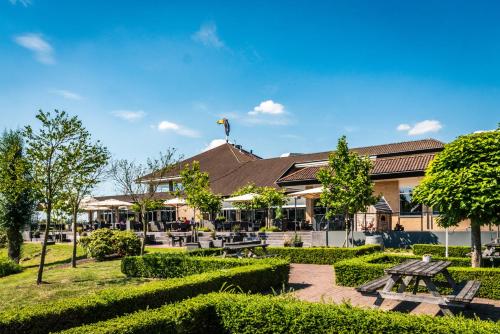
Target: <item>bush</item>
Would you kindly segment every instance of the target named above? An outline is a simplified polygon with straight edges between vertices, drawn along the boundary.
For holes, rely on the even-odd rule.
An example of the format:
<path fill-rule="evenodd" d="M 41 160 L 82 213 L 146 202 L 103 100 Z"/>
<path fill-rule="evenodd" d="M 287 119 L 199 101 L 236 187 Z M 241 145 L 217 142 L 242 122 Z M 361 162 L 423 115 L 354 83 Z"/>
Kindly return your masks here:
<path fill-rule="evenodd" d="M 445 245 L 421 244 L 414 244 L 412 247 L 414 255 L 420 255 L 429 254 L 434 256 L 438 256 L 445 257 Z M 448 246 L 448 255 L 451 257 L 467 257 L 467 254 L 471 252 L 471 248 L 467 246 Z"/>
<path fill-rule="evenodd" d="M 270 226 L 272 227 L 261 227 L 259 230 L 259 232 L 279 232 L 280 230 L 279 228 L 275 226 Z"/>
<path fill-rule="evenodd" d="M 358 286 L 384 275 L 384 270 L 397 264 L 409 259 L 421 259 L 417 256 L 410 256 L 397 254 L 376 254 L 337 262 L 334 267 L 336 280 L 336 284 L 344 286 Z M 478 293 L 479 297 L 494 299 L 500 299 L 500 286 L 498 283 L 500 280 L 500 268 L 470 268 L 470 259 L 466 258 L 433 258 L 436 260 L 445 260 L 453 262 L 448 270 L 453 278 L 457 283 L 467 280 L 477 280 L 481 281 L 481 286 Z M 449 289 L 445 288 L 445 278 L 441 275 L 437 275 L 435 280 L 442 293 L 450 293 Z"/>
<path fill-rule="evenodd" d="M 380 251 L 380 246 L 376 245 L 367 245 L 353 248 L 331 247 L 320 247 L 302 248 L 280 247 L 270 247 L 267 249 L 269 254 L 275 255 L 279 257 L 287 260 L 293 263 L 316 264 L 333 264 L 338 261 L 368 254 Z M 262 250 L 256 250 L 256 254 L 263 254 Z"/>
<path fill-rule="evenodd" d="M 89 323 L 107 319 L 142 309 L 157 308 L 167 303 L 171 303 L 195 296 L 199 294 L 218 291 L 225 286 L 238 286 L 244 291 L 250 291 L 255 292 L 268 291 L 272 288 L 278 289 L 288 282 L 289 266 L 285 260 L 271 259 L 264 262 L 256 262 L 255 264 L 199 274 L 181 278 L 155 281 L 138 286 L 132 286 L 117 287 L 102 290 L 93 294 L 25 307 L 8 309 L 0 312 L 0 333 L 47 333 Z"/>
<path fill-rule="evenodd" d="M 500 332 L 500 324 L 489 321 L 472 320 L 459 317 L 435 317 L 424 315 L 411 315 L 394 312 L 356 308 L 350 306 L 303 302 L 268 296 L 219 293 L 212 293 L 174 304 L 167 305 L 158 309 L 137 312 L 129 315 L 90 325 L 74 328 L 62 333 L 67 334 L 104 334 L 108 333 L 125 334 L 148 333 L 293 333 L 408 333 L 435 334 L 456 333 L 487 334 Z"/>
<path fill-rule="evenodd" d="M 7 247 L 8 241 L 6 232 L 2 229 L 0 227 L 0 248 L 4 248 Z"/>
<path fill-rule="evenodd" d="M 94 231 L 90 236 L 80 238 L 79 243 L 85 250 L 89 256 L 99 261 L 103 260 L 107 257 L 113 255 L 123 256 L 128 255 L 136 255 L 140 253 L 141 243 L 139 238 L 133 232 L 127 231 L 112 230 L 105 228 Z"/>
<path fill-rule="evenodd" d="M 244 259 L 228 259 L 209 257 L 189 256 L 192 255 L 187 253 L 181 254 L 157 253 L 155 254 L 149 254 L 142 256 L 126 257 L 122 259 L 121 269 L 124 274 L 130 277 L 170 278 L 182 277 L 195 274 L 216 270 L 227 269 L 252 264 L 265 262 L 268 260 Z"/>
<path fill-rule="evenodd" d="M 18 264 L 8 258 L 4 257 L 0 257 L 0 277 L 2 277 L 21 272 L 22 271 L 22 267 Z"/>

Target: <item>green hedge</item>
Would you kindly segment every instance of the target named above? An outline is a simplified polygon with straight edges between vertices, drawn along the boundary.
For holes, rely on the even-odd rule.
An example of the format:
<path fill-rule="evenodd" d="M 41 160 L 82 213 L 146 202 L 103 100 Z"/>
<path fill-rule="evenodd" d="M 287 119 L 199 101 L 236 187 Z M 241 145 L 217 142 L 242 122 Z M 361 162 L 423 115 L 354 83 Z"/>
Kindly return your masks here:
<path fill-rule="evenodd" d="M 211 257 L 189 256 L 192 254 L 183 253 L 183 254 L 156 253 L 140 256 L 126 257 L 122 259 L 121 266 L 121 271 L 126 275 L 130 277 L 174 278 L 203 273 L 204 272 L 225 269 L 268 261 L 269 260 L 243 259 L 236 259 L 232 258 L 228 259 Z"/>
<path fill-rule="evenodd" d="M 22 271 L 22 267 L 18 264 L 8 258 L 2 257 L 0 257 L 0 277 L 2 277 L 21 272 Z"/>
<path fill-rule="evenodd" d="M 289 265 L 285 260 L 271 259 L 264 262 L 238 267 L 189 276 L 183 278 L 153 281 L 139 286 L 127 286 L 102 290 L 93 294 L 80 297 L 68 298 L 60 301 L 19 308 L 13 308 L 0 312 L 0 333 L 46 333 L 114 317 L 139 310 L 159 307 L 166 303 L 178 301 L 204 293 L 218 291 L 225 286 L 238 286 L 244 291 L 258 292 L 263 291 L 268 291 L 272 288 L 279 289 L 288 282 Z"/>
<path fill-rule="evenodd" d="M 155 310 L 142 311 L 107 321 L 70 329 L 62 333 L 67 334 L 96 334 L 181 333 L 297 333 L 388 333 L 405 333 L 436 334 L 459 333 L 484 334 L 500 333 L 500 324 L 489 321 L 472 320 L 459 317 L 435 317 L 424 315 L 411 315 L 394 312 L 356 308 L 352 306 L 302 302 L 278 297 L 254 295 L 253 296 L 221 293 L 200 296 L 177 304 L 171 304 Z"/>
<path fill-rule="evenodd" d="M 292 263 L 317 264 L 333 264 L 341 260 L 352 258 L 380 251 L 380 246 L 376 245 L 366 245 L 352 248 L 332 247 L 314 247 L 308 248 L 286 247 L 268 247 L 268 253 L 290 261 Z M 255 252 L 260 255 L 263 252 L 259 250 Z"/>
<path fill-rule="evenodd" d="M 429 254 L 434 256 L 438 256 L 445 257 L 445 245 L 423 244 L 414 244 L 412 247 L 414 255 L 420 255 Z M 467 253 L 471 253 L 471 248 L 467 246 L 448 246 L 448 255 L 451 257 L 467 257 Z"/>
<path fill-rule="evenodd" d="M 388 268 L 409 259 L 421 259 L 417 256 L 411 256 L 396 254 L 375 254 L 358 258 L 341 261 L 335 264 L 334 268 L 335 272 L 336 284 L 344 286 L 357 286 L 384 275 L 384 269 Z M 433 260 L 444 260 L 451 261 L 453 265 L 447 269 L 456 282 L 461 282 L 467 280 L 478 280 L 482 282 L 481 287 L 478 293 L 478 297 L 481 297 L 500 300 L 500 268 L 470 268 L 470 259 L 464 258 L 446 258 L 434 257 Z M 445 280 L 442 275 L 436 275 L 436 281 L 444 284 Z M 449 293 L 448 290 L 441 288 L 443 292 Z"/>

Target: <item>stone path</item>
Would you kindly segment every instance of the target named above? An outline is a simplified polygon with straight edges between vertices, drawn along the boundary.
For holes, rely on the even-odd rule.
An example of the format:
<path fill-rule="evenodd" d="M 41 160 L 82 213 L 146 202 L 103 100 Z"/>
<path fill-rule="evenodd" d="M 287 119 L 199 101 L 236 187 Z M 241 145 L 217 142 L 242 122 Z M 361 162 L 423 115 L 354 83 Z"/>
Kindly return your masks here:
<path fill-rule="evenodd" d="M 329 265 L 291 264 L 290 285 L 294 291 L 293 293 L 298 299 L 315 302 L 329 302 L 338 304 L 347 301 L 356 306 L 369 308 L 373 306 L 376 297 L 362 296 L 353 288 L 348 287 L 336 286 L 333 267 Z M 460 311 L 466 316 L 469 317 L 476 315 L 483 319 L 490 319 L 496 321 L 500 321 L 500 301 L 481 298 L 475 298 L 469 309 Z M 416 314 L 425 314 L 434 315 L 441 314 L 438 306 L 430 304 L 421 304 L 405 302 L 401 303 L 397 301 L 385 300 L 380 308 L 386 310 L 390 310 Z"/>

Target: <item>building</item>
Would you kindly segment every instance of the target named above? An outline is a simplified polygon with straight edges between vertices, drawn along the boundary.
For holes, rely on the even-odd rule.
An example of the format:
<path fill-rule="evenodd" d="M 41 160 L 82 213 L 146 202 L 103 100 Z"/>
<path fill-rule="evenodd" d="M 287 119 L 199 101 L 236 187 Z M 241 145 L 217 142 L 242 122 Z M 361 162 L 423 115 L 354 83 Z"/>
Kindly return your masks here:
<path fill-rule="evenodd" d="M 359 231 L 368 229 L 384 231 L 391 230 L 398 223 L 407 231 L 424 231 L 440 229 L 435 222 L 436 213 L 429 208 L 414 202 L 411 197 L 412 189 L 419 184 L 424 175 L 425 170 L 436 154 L 443 150 L 445 144 L 433 138 L 420 140 L 356 148 L 351 150 L 369 157 L 374 162 L 371 176 L 375 184 L 375 193 L 383 196 L 382 200 L 365 213 L 359 213 L 355 218 L 354 229 Z M 198 161 L 201 170 L 209 174 L 212 191 L 224 197 L 228 197 L 237 189 L 249 183 L 259 186 L 269 186 L 281 189 L 288 193 L 320 186 L 315 176 L 319 169 L 327 164 L 329 152 L 302 154 L 290 154 L 286 156 L 264 159 L 238 145 L 226 143 L 217 147 L 181 161 L 178 166 L 159 179 L 154 174 L 146 175 L 141 180 L 153 180 L 160 183 L 158 199 L 166 199 L 173 196 L 169 192 L 180 187 L 180 171 L 187 164 Z M 328 222 L 324 220 L 325 209 L 319 206 L 317 200 L 300 198 L 296 201 L 292 199 L 284 208 L 284 221 L 303 221 L 304 225 L 315 230 L 323 230 L 327 228 L 331 230 L 343 229 L 340 219 Z M 180 217 L 192 218 L 193 214 L 192 209 L 184 207 L 176 211 L 172 208 L 151 212 L 149 219 L 159 221 L 169 221 L 175 219 L 176 214 Z M 241 212 L 225 202 L 223 212 L 227 219 L 231 221 L 247 220 L 249 213 Z M 262 218 L 265 212 L 257 210 L 252 217 L 258 219 Z M 467 221 L 456 229 L 463 230 L 467 227 Z M 118 199 L 127 200 L 126 196 Z"/>

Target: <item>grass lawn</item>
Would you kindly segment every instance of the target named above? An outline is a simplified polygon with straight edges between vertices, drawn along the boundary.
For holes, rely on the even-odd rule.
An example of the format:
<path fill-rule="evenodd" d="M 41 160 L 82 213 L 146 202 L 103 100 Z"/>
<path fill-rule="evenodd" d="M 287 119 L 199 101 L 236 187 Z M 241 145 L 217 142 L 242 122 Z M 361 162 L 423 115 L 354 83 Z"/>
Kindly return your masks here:
<path fill-rule="evenodd" d="M 40 244 L 25 243 L 23 247 L 23 252 L 21 264 L 26 269 L 21 273 L 7 276 L 0 279 L 0 310 L 15 306 L 22 306 L 87 294 L 102 289 L 114 286 L 121 286 L 129 284 L 137 285 L 152 280 L 141 278 L 127 278 L 120 270 L 120 260 L 97 262 L 91 261 L 78 264 L 76 270 L 68 265 L 71 257 L 71 244 L 58 244 L 49 246 L 46 261 L 47 265 L 44 271 L 44 285 L 36 286 L 36 278 L 39 260 Z M 0 248 L 0 256 L 5 256 L 6 250 Z M 83 256 L 83 252 L 80 248 L 79 255 Z"/>

